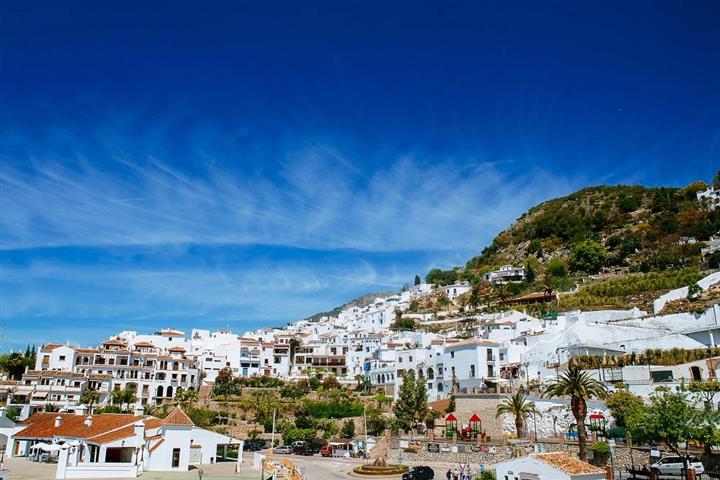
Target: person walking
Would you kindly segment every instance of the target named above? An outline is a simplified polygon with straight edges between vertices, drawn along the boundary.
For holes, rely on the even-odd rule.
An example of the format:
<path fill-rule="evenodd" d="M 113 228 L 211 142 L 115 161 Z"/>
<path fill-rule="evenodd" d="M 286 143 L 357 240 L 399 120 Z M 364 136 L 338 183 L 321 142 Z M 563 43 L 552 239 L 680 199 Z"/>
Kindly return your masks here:
<path fill-rule="evenodd" d="M 447 480 L 451 480 L 452 478 L 452 469 L 451 471 L 450 467 L 446 473 L 446 476 Z"/>

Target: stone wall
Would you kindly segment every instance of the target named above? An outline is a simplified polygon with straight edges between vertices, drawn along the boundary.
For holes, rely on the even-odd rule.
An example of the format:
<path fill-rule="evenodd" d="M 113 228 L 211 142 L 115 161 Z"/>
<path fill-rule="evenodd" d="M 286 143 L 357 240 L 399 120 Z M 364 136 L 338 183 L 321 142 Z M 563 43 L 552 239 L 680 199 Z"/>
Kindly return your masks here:
<path fill-rule="evenodd" d="M 458 427 L 468 423 L 470 418 L 473 414 L 477 414 L 481 417 L 482 429 L 490 436 L 492 441 L 501 441 L 504 437 L 503 426 L 504 428 L 503 418 L 495 418 L 496 409 L 499 402 L 506 398 L 507 394 L 456 394 L 455 402 L 456 408 L 454 414 L 458 419 Z"/>
<path fill-rule="evenodd" d="M 535 452 L 535 447 L 531 442 L 514 446 L 494 446 L 494 453 L 486 452 L 472 452 L 468 443 L 466 453 L 454 453 L 450 452 L 434 453 L 427 452 L 427 444 L 423 442 L 421 451 L 416 453 L 402 452 L 406 461 L 419 462 L 442 462 L 463 464 L 467 461 L 474 465 L 481 465 L 491 466 L 519 455 L 523 456 Z M 624 446 L 616 446 L 613 455 L 613 462 L 616 468 L 625 469 L 633 464 L 638 468 L 651 462 L 649 449 L 633 447 L 631 460 L 631 449 Z M 570 443 L 540 442 L 538 446 L 539 451 L 548 452 L 563 451 L 578 454 L 578 444 Z M 393 460 L 397 459 L 399 450 L 395 449 L 389 452 L 388 458 Z M 663 455 L 670 453 L 660 450 Z"/>

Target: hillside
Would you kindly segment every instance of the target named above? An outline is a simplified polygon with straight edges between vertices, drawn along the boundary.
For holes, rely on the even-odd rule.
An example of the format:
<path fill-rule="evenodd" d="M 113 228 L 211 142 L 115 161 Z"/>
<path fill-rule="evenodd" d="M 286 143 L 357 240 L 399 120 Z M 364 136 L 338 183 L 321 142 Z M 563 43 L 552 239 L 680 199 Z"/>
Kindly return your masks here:
<path fill-rule="evenodd" d="M 473 292 L 462 300 L 472 305 L 492 303 L 500 299 L 536 291 L 578 291 L 562 298 L 567 307 L 596 308 L 630 306 L 647 306 L 648 300 L 658 293 L 696 281 L 703 269 L 718 268 L 719 255 L 703 260 L 701 250 L 710 238 L 720 232 L 720 210 L 711 210 L 697 200 L 697 192 L 707 189 L 708 185 L 702 182 L 695 182 L 683 188 L 648 188 L 640 186 L 601 186 L 586 188 L 567 196 L 550 200 L 533 207 L 508 228 L 497 235 L 491 244 L 464 266 L 444 271 L 435 268 L 426 275 L 426 282 L 443 285 L 467 279 L 474 285 Z M 493 288 L 481 280 L 483 274 L 506 264 L 525 267 L 528 273 L 527 281 Z M 630 293 L 622 284 L 634 282 L 644 287 Z"/>
<path fill-rule="evenodd" d="M 601 244 L 606 252 L 602 268 L 609 269 L 620 267 L 635 271 L 662 270 L 669 267 L 699 265 L 702 243 L 682 244 L 681 237 L 693 237 L 699 241 L 706 241 L 720 230 L 720 212 L 703 209 L 696 198 L 696 193 L 707 188 L 707 184 L 696 182 L 685 188 L 647 188 L 639 186 L 605 186 L 586 188 L 568 196 L 550 200 L 532 208 L 507 229 L 499 234 L 481 254 L 468 261 L 467 269 L 482 269 L 507 263 L 522 264 L 532 255 L 542 263 L 554 257 L 570 260 L 574 248 L 583 241 L 590 240 Z"/>
<path fill-rule="evenodd" d="M 397 293 L 398 292 L 371 292 L 356 298 L 348 302 L 341 306 L 336 307 L 328 311 L 315 313 L 304 320 L 316 322 L 324 316 L 335 317 L 344 309 L 352 306 L 363 307 L 371 304 L 377 297 L 384 298 Z"/>

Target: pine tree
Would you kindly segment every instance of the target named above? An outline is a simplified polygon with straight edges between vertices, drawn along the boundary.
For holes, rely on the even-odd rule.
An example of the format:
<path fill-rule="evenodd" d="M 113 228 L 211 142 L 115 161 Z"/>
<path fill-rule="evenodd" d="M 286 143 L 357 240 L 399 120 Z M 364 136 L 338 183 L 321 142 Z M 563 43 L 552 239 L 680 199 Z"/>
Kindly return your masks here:
<path fill-rule="evenodd" d="M 415 418 L 416 422 L 420 422 L 424 421 L 427 416 L 428 408 L 427 402 L 428 398 L 427 391 L 425 383 L 422 378 L 418 378 L 416 382 L 415 389 Z"/>
<path fill-rule="evenodd" d="M 415 275 L 414 284 L 416 286 L 421 284 L 421 279 L 419 275 Z"/>
<path fill-rule="evenodd" d="M 393 412 L 398 426 L 406 431 L 411 429 L 416 418 L 417 392 L 414 370 L 408 370 L 403 376 L 403 381 L 399 391 L 398 398 L 393 406 Z"/>
<path fill-rule="evenodd" d="M 31 353 L 30 346 L 31 345 L 27 345 L 26 350 L 24 356 L 26 358 L 30 358 Z"/>

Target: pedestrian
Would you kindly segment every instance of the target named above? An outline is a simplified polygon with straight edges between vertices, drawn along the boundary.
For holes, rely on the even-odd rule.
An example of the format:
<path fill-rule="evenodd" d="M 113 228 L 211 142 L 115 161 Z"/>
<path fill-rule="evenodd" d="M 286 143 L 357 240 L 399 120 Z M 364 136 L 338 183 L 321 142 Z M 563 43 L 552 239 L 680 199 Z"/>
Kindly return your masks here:
<path fill-rule="evenodd" d="M 451 480 L 452 478 L 452 469 L 451 471 L 450 467 L 446 473 L 446 476 L 447 480 Z"/>

